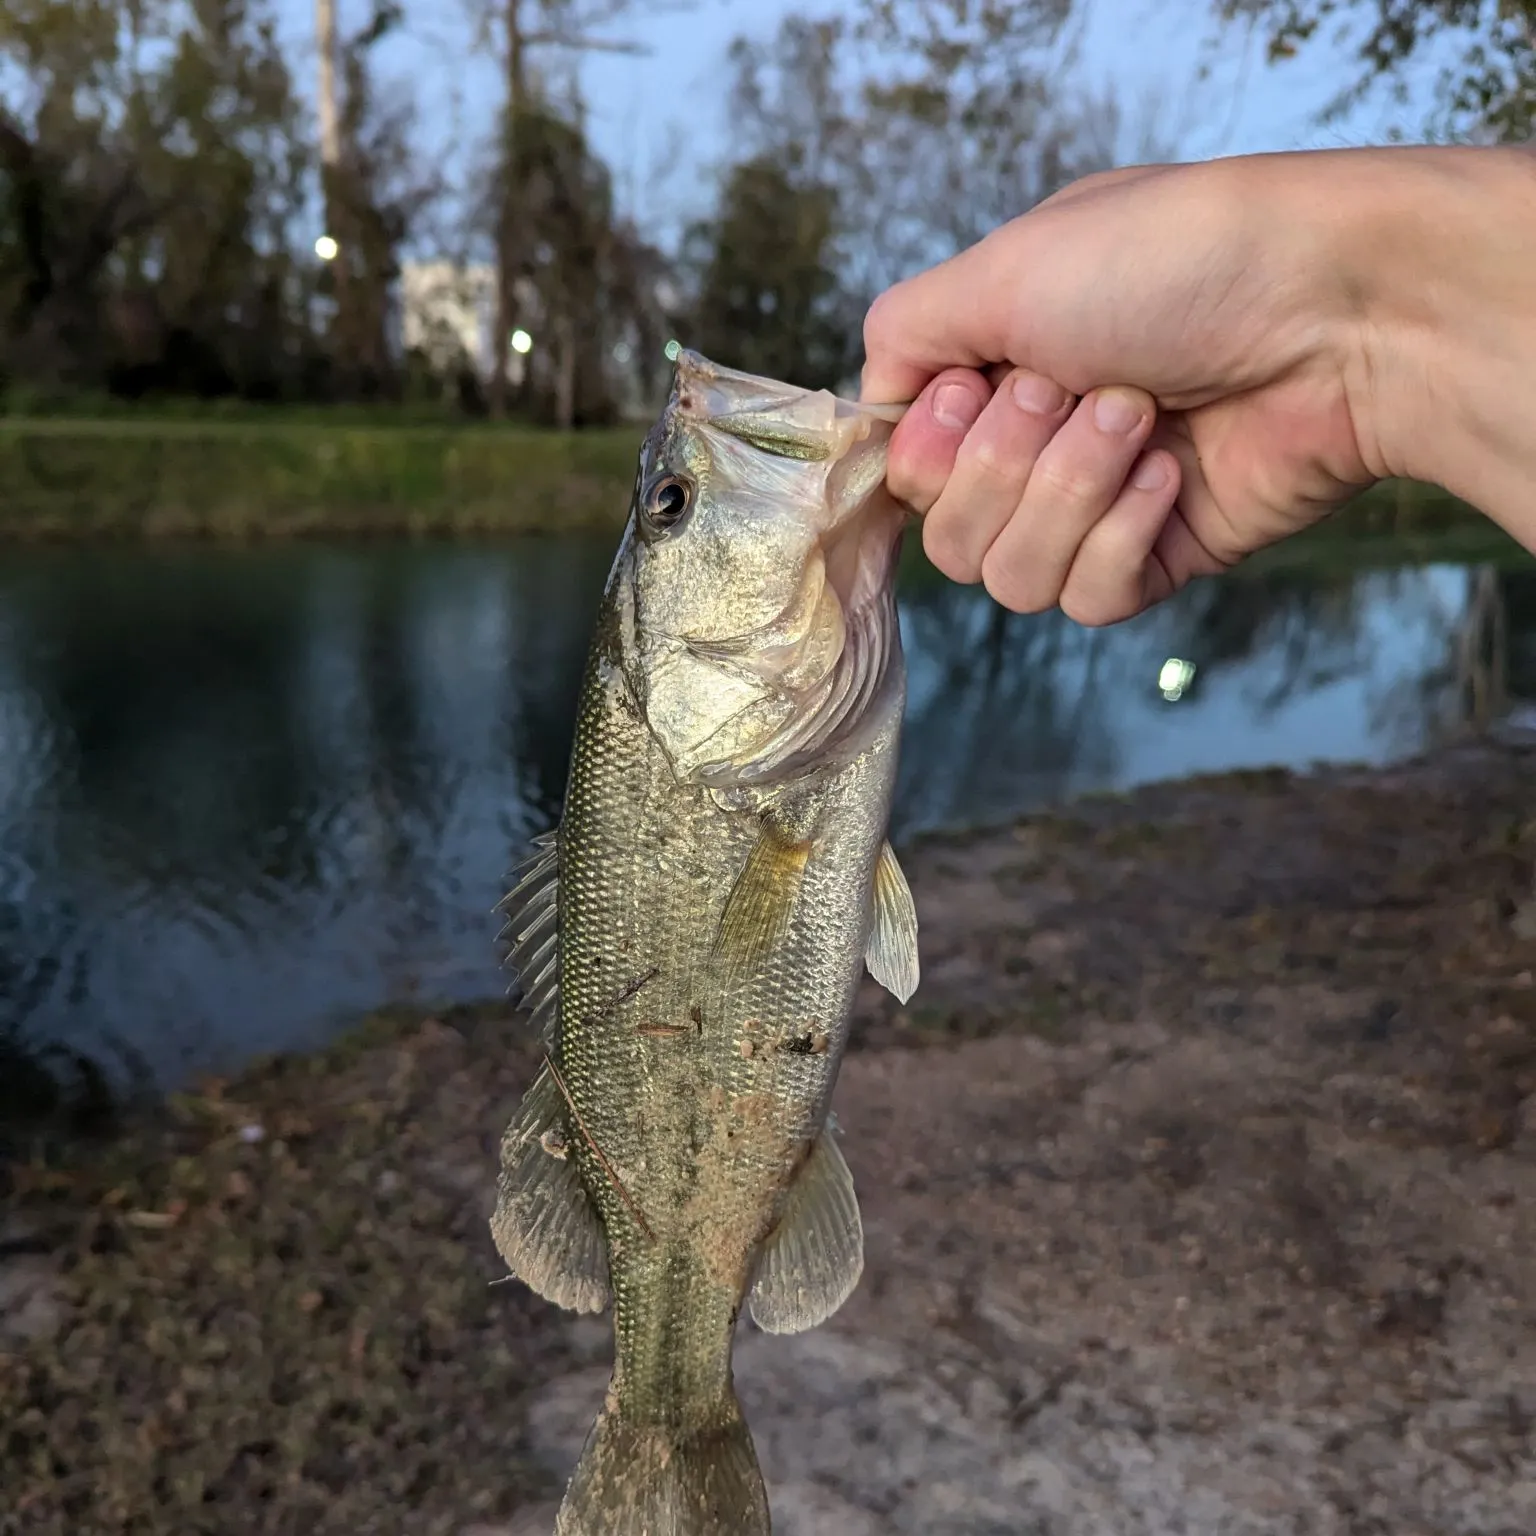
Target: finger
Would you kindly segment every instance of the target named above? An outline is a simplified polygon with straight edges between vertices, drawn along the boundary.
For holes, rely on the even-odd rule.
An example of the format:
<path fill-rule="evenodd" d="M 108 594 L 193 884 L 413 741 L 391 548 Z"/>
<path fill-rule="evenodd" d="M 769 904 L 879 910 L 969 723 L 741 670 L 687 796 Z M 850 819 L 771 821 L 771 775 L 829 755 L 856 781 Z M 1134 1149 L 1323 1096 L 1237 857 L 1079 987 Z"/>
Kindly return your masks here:
<path fill-rule="evenodd" d="M 977 421 L 993 392 L 993 385 L 972 370 L 950 369 L 939 375 L 921 393 L 891 435 L 886 480 L 891 493 L 921 513 L 926 513 L 939 497 L 952 470 L 967 430 Z"/>
<path fill-rule="evenodd" d="M 1056 606 L 1074 559 L 1087 534 L 1115 502 L 1152 429 L 1156 404 L 1146 392 L 1117 385 L 1088 394 L 1040 455 L 1018 508 L 986 553 L 981 574 L 991 594 L 1005 606 L 1020 612 L 1041 612 Z"/>
<path fill-rule="evenodd" d="M 1046 289 L 1058 257 L 1048 233 L 1056 226 L 1041 213 L 1173 169 L 1157 164 L 1119 168 L 1082 178 L 949 259 L 891 287 L 873 301 L 863 326 L 865 361 L 861 376 L 860 399 L 876 403 L 910 402 L 941 369 L 954 366 L 982 369 L 1002 362 L 1044 368 L 1065 379 L 1063 357 L 1056 368 L 1034 355 L 1026 294 L 1048 314 L 1054 309 Z M 1097 381 L 1087 376 L 1075 384 L 1080 390 Z M 1081 318 L 1070 313 L 1066 318 L 1075 326 Z"/>
<path fill-rule="evenodd" d="M 997 315 L 1010 304 L 1012 283 L 997 267 L 991 235 L 977 245 L 883 292 L 872 304 L 863 323 L 865 361 L 861 376 L 860 399 L 871 403 L 898 403 L 912 400 L 936 374 L 948 367 L 983 369 L 1006 358 L 1007 347 Z"/>
<path fill-rule="evenodd" d="M 951 474 L 924 521 L 924 549 L 937 569 L 959 582 L 980 581 L 984 558 L 994 541 L 1018 509 L 1038 459 L 1071 412 L 1072 398 L 1055 382 L 1024 370 L 1015 370 L 1005 379 L 962 442 Z"/>
<path fill-rule="evenodd" d="M 1085 175 L 1069 183 L 1035 205 L 1035 209 L 1058 208 L 1069 202 L 1100 193 L 1176 168 L 1170 163 L 1150 162 L 1145 164 L 1115 167 Z"/>
<path fill-rule="evenodd" d="M 1174 511 L 1180 483 L 1179 461 L 1165 449 L 1152 449 L 1142 454 L 1116 500 L 1084 537 L 1060 593 L 1059 606 L 1067 616 L 1082 625 L 1094 627 L 1126 620 L 1171 595 L 1178 585 L 1157 552 L 1165 529 Z"/>

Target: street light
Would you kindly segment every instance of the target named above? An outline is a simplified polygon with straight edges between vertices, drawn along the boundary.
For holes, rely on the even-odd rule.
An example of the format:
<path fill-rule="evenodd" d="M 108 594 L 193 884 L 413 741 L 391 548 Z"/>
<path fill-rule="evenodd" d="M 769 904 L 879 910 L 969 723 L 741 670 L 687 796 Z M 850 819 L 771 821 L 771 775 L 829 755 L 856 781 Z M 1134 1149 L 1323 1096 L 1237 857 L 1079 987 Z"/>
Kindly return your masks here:
<path fill-rule="evenodd" d="M 339 244 L 331 235 L 322 235 L 316 239 L 314 246 L 315 253 L 321 261 L 328 262 L 334 260 L 339 253 Z"/>
<path fill-rule="evenodd" d="M 1194 663 L 1175 657 L 1169 657 L 1163 664 L 1158 675 L 1158 688 L 1164 699 L 1170 702 L 1178 702 L 1193 684 L 1197 669 Z"/>
<path fill-rule="evenodd" d="M 529 332 L 519 327 L 511 333 L 510 344 L 514 352 L 520 355 L 526 355 L 532 350 L 533 340 Z"/>

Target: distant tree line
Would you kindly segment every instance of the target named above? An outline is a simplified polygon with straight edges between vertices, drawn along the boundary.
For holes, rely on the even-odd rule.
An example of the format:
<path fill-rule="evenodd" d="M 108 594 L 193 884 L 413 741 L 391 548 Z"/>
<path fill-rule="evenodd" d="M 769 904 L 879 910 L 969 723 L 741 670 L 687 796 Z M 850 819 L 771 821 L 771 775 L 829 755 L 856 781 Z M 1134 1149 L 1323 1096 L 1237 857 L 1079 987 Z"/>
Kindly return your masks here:
<path fill-rule="evenodd" d="M 567 425 L 611 420 L 620 405 L 613 358 L 657 359 L 669 333 L 737 365 L 810 383 L 841 384 L 857 369 L 862 308 L 885 282 L 956 249 L 1076 176 L 1118 160 L 1170 152 L 1130 129 L 1114 101 L 1068 87 L 1072 0 L 862 0 L 792 16 L 768 39 L 736 44 L 730 58 L 730 147 L 712 212 L 664 252 L 617 205 L 611 171 L 591 149 L 573 92 L 552 89 L 546 61 L 615 45 L 608 22 L 642 30 L 646 0 L 463 0 L 504 67 L 505 97 L 474 188 L 457 198 L 418 148 L 413 102 L 379 86 L 376 48 L 405 22 L 400 0 L 372 0 L 364 25 L 335 37 L 335 141 L 324 155 L 276 31 L 273 0 L 0 0 L 0 385 L 11 395 L 230 396 L 254 401 L 395 400 L 456 389 L 464 407 Z M 1394 77 L 1434 39 L 1444 45 L 1443 126 L 1451 134 L 1527 137 L 1536 118 L 1536 0 L 1192 0 L 1191 10 L 1266 29 L 1272 59 L 1288 58 L 1342 26 L 1357 53 L 1357 88 Z M 403 253 L 433 245 L 482 254 L 494 270 L 493 366 L 445 380 L 422 356 L 402 355 L 394 326 Z M 509 337 L 535 313 L 542 343 L 515 385 L 507 368 Z M 299 234 L 317 198 L 337 248 L 322 261 Z"/>

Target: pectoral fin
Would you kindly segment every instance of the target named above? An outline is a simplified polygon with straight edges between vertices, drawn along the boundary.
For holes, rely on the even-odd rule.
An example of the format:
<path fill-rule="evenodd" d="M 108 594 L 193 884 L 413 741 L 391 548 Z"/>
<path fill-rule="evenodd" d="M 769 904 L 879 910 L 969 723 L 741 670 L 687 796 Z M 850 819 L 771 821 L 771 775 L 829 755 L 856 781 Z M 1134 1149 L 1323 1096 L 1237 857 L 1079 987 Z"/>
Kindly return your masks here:
<path fill-rule="evenodd" d="M 731 979 L 736 980 L 752 975 L 786 935 L 812 846 L 811 840 L 787 841 L 765 822 L 759 838 L 728 897 L 715 943 L 715 953 L 725 959 Z"/>
<path fill-rule="evenodd" d="M 767 1332 L 786 1334 L 809 1330 L 832 1316 L 854 1291 L 864 1267 L 862 1225 L 851 1173 L 835 1141 L 830 1123 L 817 1139 L 789 1191 L 779 1223 L 764 1243 L 750 1295 L 751 1316 Z"/>
<path fill-rule="evenodd" d="M 872 977 L 904 1004 L 915 991 L 919 978 L 916 912 L 909 886 L 888 840 L 882 846 L 873 881 L 873 918 L 865 956 L 867 968 Z"/>
<path fill-rule="evenodd" d="M 579 1177 L 576 1160 L 570 1153 L 566 1108 L 558 1087 L 546 1065 L 532 1085 L 502 1139 L 497 1204 L 490 1223 L 495 1244 L 514 1275 L 553 1304 L 577 1312 L 601 1312 L 611 1297 L 606 1238 L 595 1208 Z"/>

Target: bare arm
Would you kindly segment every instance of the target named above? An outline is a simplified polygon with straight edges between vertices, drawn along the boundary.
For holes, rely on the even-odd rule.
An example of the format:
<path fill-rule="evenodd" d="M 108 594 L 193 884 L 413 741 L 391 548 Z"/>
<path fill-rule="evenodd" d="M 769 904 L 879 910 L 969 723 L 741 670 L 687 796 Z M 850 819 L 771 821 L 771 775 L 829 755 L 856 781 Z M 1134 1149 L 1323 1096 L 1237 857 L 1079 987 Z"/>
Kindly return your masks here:
<path fill-rule="evenodd" d="M 1086 624 L 1119 620 L 1325 515 L 1371 481 L 1394 474 L 1435 481 L 1476 504 L 1532 549 L 1536 546 L 1536 315 L 1536 153 L 1521 149 L 1410 147 L 1252 156 L 1192 165 L 1129 168 L 1080 181 L 956 258 L 883 294 L 866 320 L 866 397 L 919 400 L 893 441 L 891 484 L 926 513 L 925 542 L 934 561 L 958 580 L 983 580 L 1002 603 L 1029 612 L 1058 604 Z"/>

